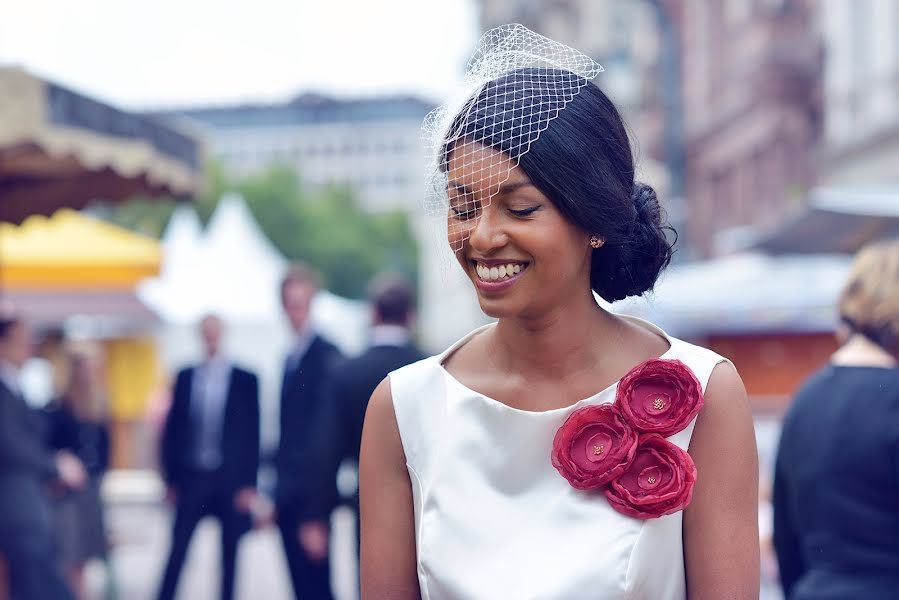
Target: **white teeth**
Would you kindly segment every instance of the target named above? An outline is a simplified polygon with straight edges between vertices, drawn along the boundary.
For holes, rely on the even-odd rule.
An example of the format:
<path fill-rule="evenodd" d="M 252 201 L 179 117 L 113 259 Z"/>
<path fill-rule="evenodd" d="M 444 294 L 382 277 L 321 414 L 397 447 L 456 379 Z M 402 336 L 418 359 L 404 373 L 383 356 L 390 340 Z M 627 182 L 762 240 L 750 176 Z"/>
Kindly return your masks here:
<path fill-rule="evenodd" d="M 501 265 L 497 267 L 489 267 L 480 264 L 476 264 L 476 271 L 479 278 L 486 281 L 494 281 L 513 276 L 521 272 L 527 266 L 521 263 L 511 264 Z"/>

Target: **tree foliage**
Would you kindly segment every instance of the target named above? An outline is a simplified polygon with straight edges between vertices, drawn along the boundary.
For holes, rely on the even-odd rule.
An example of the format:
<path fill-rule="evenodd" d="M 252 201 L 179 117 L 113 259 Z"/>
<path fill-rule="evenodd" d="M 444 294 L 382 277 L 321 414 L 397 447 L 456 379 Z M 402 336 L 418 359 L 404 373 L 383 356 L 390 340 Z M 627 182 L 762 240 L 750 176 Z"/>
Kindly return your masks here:
<path fill-rule="evenodd" d="M 208 171 L 208 180 L 204 190 L 193 204 L 202 222 L 207 223 L 224 192 L 235 191 L 242 195 L 255 219 L 272 242 L 286 257 L 304 261 L 320 271 L 324 285 L 331 291 L 344 297 L 363 298 L 368 281 L 380 270 L 394 270 L 416 279 L 417 247 L 407 215 L 401 211 L 371 214 L 359 208 L 350 189 L 342 186 L 328 187 L 312 193 L 304 190 L 296 173 L 292 169 L 276 167 L 261 174 L 232 180 L 227 177 L 219 165 L 212 165 Z M 134 230 L 159 237 L 175 207 L 174 201 L 136 198 L 115 206 L 93 206 L 93 211 L 102 217 Z"/>

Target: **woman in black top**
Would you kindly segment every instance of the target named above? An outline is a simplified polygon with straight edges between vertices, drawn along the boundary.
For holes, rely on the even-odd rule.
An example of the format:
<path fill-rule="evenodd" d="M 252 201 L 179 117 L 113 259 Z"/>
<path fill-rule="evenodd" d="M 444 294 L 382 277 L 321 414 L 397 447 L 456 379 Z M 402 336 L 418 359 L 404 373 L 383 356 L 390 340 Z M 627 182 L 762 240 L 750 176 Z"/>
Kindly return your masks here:
<path fill-rule="evenodd" d="M 65 393 L 48 407 L 49 443 L 53 448 L 69 450 L 83 462 L 88 478 L 83 490 L 58 493 L 55 504 L 56 522 L 62 557 L 71 585 L 79 597 L 83 597 L 83 568 L 90 559 L 107 559 L 107 540 L 100 491 L 100 483 L 109 463 L 109 436 L 105 420 L 105 396 L 101 380 L 99 356 L 85 350 L 72 352 L 70 359 L 70 379 Z"/>
<path fill-rule="evenodd" d="M 774 492 L 774 538 L 783 590 L 788 600 L 857 599 L 899 598 L 899 362 L 899 241 L 870 246 L 858 255 L 839 303 L 840 316 L 845 325 L 844 342 L 826 366 L 805 382 L 785 417 L 775 469 Z"/>

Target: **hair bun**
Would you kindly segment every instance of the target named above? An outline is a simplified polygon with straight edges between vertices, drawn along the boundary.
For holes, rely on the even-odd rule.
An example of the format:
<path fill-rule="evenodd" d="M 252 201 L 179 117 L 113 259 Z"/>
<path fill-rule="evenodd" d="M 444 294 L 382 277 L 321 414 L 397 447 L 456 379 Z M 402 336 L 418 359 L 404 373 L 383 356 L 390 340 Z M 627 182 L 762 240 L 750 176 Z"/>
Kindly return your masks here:
<path fill-rule="evenodd" d="M 652 289 L 661 272 L 671 261 L 673 243 L 668 240 L 666 230 L 674 231 L 666 222 L 655 191 L 651 186 L 634 181 L 631 197 L 635 213 L 630 229 L 622 238 L 602 249 L 603 260 L 594 261 L 592 282 L 595 290 L 608 301 L 613 302 L 629 296 L 638 296 Z"/>
<path fill-rule="evenodd" d="M 639 223 L 643 225 L 655 228 L 660 226 L 662 219 L 661 210 L 655 190 L 649 185 L 641 182 L 635 181 L 632 189 L 631 198 L 634 205 Z"/>

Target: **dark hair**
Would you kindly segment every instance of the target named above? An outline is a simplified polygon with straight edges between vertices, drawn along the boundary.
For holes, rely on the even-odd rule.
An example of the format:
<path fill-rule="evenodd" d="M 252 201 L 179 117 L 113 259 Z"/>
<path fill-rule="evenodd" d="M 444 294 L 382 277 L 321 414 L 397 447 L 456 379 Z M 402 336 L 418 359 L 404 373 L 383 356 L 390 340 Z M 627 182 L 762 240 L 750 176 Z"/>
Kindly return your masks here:
<path fill-rule="evenodd" d="M 635 181 L 633 158 L 625 125 L 616 107 L 597 86 L 561 69 L 528 68 L 513 71 L 488 83 L 459 112 L 450 128 L 454 139 L 445 141 L 441 158 L 444 171 L 456 145 L 461 142 L 476 142 L 505 153 L 523 169 L 533 184 L 550 199 L 565 217 L 591 235 L 599 235 L 605 242 L 601 248 L 594 250 L 591 263 L 591 288 L 609 302 L 643 294 L 652 289 L 661 272 L 671 261 L 673 242 L 668 241 L 666 230 L 673 232 L 651 187 Z M 558 91 L 560 86 L 581 89 L 566 104 Z M 545 116 L 547 111 L 559 112 L 547 125 L 538 123 L 540 112 Z M 530 110 L 536 97 L 543 103 L 540 111 Z M 511 113 L 515 116 L 510 129 L 503 121 Z M 540 124 L 546 128 L 536 136 Z"/>
<path fill-rule="evenodd" d="M 382 322 L 389 324 L 407 325 L 415 304 L 413 287 L 404 276 L 394 273 L 382 273 L 375 277 L 369 287 L 369 295 L 370 301 Z"/>
<path fill-rule="evenodd" d="M 12 318 L 0 317 L 0 338 L 5 338 L 9 332 L 18 321 L 15 317 Z"/>
<path fill-rule="evenodd" d="M 0 338 L 6 338 L 15 326 L 23 322 L 22 315 L 15 310 L 12 306 L 8 306 L 4 303 L 0 305 Z"/>

